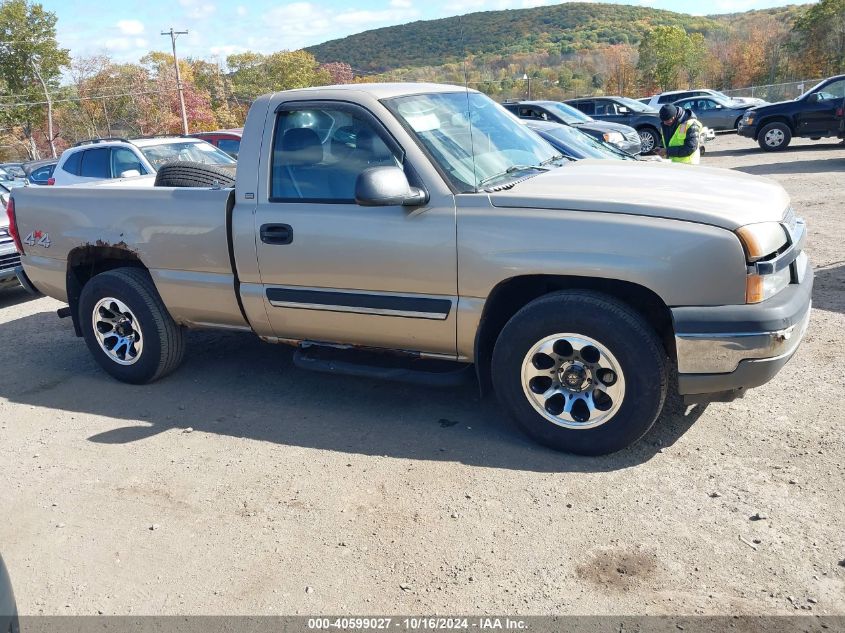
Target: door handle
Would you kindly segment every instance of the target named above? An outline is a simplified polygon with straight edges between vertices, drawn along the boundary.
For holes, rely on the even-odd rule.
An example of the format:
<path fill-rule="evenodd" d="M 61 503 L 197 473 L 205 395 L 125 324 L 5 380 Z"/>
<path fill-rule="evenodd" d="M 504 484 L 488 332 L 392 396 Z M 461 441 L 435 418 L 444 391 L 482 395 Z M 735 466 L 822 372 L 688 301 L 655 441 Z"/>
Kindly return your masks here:
<path fill-rule="evenodd" d="M 272 245 L 284 245 L 292 243 L 293 237 L 293 231 L 291 226 L 287 224 L 265 224 L 260 226 L 260 238 L 262 242 Z"/>

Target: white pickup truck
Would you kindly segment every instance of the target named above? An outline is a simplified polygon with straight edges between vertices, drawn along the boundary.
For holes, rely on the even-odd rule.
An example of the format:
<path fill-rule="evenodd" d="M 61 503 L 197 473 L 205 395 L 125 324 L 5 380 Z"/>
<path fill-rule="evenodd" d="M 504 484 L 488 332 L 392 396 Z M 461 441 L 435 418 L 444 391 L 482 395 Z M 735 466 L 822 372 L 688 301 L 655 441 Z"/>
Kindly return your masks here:
<path fill-rule="evenodd" d="M 772 378 L 796 351 L 809 319 L 813 274 L 804 251 L 805 229 L 783 188 L 769 180 L 724 170 L 631 161 L 568 161 L 483 94 L 448 85 L 373 84 L 293 90 L 260 97 L 252 106 L 244 128 L 235 187 L 34 187 L 15 191 L 9 207 L 11 229 L 22 255 L 21 283 L 69 304 L 64 310 L 100 365 L 117 380 L 146 384 L 176 369 L 185 351 L 184 328 L 220 328 L 253 332 L 265 341 L 295 344 L 300 367 L 444 384 L 472 365 L 483 387 L 493 386 L 505 409 L 533 438 L 561 450 L 596 455 L 624 448 L 643 435 L 659 417 L 670 382 L 670 367 L 677 367 L 676 389 L 689 400 L 729 399 Z"/>

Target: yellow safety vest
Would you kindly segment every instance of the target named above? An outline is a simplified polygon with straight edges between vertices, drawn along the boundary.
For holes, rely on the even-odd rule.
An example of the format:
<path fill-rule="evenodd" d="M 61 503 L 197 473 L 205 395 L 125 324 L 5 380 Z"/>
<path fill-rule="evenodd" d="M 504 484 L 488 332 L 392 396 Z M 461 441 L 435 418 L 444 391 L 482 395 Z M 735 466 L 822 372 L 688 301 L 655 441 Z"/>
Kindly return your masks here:
<path fill-rule="evenodd" d="M 664 146 L 668 148 L 675 147 L 679 147 L 684 145 L 688 129 L 694 125 L 698 127 L 699 135 L 701 132 L 701 124 L 699 120 L 695 119 L 691 119 L 678 125 L 673 135 L 668 144 L 666 142 L 665 137 L 663 138 Z M 669 157 L 674 162 L 688 164 L 700 164 L 700 141 L 699 146 L 691 155 L 683 157 Z M 661 136 L 663 136 L 663 132 L 661 129 Z"/>

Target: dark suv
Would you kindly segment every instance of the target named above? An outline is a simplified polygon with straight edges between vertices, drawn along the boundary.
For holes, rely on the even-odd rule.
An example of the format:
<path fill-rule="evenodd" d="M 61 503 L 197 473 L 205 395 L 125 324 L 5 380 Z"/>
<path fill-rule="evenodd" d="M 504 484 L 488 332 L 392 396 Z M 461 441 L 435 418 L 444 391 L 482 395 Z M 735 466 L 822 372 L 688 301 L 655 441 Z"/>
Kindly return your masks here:
<path fill-rule="evenodd" d="M 565 124 L 574 127 L 591 136 L 601 141 L 607 142 L 632 155 L 638 155 L 642 150 L 639 134 L 631 126 L 605 121 L 597 121 L 578 110 L 566 104 L 555 101 L 521 101 L 517 102 L 506 102 L 501 105 L 521 119 L 547 121 Z"/>
<path fill-rule="evenodd" d="M 634 128 L 638 133 L 641 143 L 642 153 L 648 153 L 661 145 L 660 137 L 661 122 L 657 110 L 632 99 L 615 96 L 573 99 L 565 102 L 589 116 L 602 121 L 609 121 L 626 125 Z"/>
<path fill-rule="evenodd" d="M 739 124 L 738 131 L 740 135 L 755 139 L 763 150 L 776 151 L 785 149 L 793 137 L 803 137 L 817 140 L 823 137 L 837 137 L 840 133 L 840 118 L 837 111 L 842 105 L 845 94 L 845 75 L 838 75 L 824 80 L 794 100 L 775 103 L 750 109 L 745 114 Z"/>

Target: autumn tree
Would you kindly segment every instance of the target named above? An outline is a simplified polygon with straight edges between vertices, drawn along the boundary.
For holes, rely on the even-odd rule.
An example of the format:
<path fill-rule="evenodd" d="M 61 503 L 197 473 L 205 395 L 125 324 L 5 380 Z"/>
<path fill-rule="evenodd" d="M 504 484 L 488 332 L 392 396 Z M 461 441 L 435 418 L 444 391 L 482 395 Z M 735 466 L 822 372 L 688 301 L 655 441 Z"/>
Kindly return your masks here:
<path fill-rule="evenodd" d="M 45 116 L 52 117 L 52 112 L 48 112 L 50 97 L 45 95 L 58 88 L 62 69 L 70 60 L 67 49 L 59 48 L 56 38 L 56 15 L 44 9 L 42 5 L 24 0 L 5 0 L 0 7 L 0 66 L 3 70 L 3 79 L 5 100 L 0 109 L 0 119 L 3 128 L 13 128 L 19 130 L 28 147 L 30 158 L 39 158 L 39 152 L 34 132 L 44 121 Z M 52 145 L 55 140 L 55 132 L 51 137 L 43 139 Z M 51 119 L 48 127 L 53 127 Z"/>
<path fill-rule="evenodd" d="M 332 84 L 345 84 L 352 83 L 354 76 L 352 68 L 349 64 L 341 62 L 331 62 L 319 65 L 319 70 L 324 71 L 328 73 Z"/>

